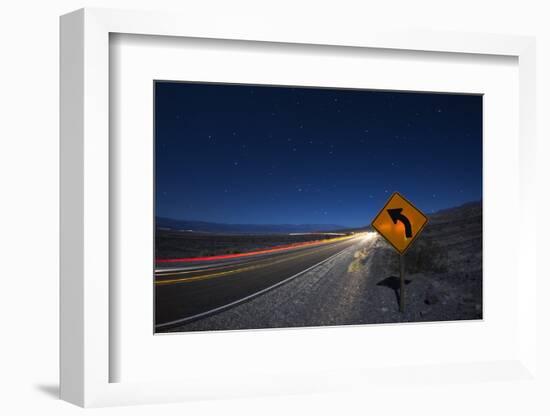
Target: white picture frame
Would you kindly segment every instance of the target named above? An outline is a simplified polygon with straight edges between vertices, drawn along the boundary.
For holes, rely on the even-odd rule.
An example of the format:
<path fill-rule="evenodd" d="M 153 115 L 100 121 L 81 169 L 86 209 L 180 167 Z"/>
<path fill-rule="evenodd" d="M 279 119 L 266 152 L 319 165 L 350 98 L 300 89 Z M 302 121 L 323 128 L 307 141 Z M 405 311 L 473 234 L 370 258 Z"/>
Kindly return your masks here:
<path fill-rule="evenodd" d="M 217 390 L 205 391 L 206 382 L 199 382 L 192 373 L 188 382 L 112 382 L 109 367 L 118 358 L 110 348 L 110 308 L 113 308 L 109 278 L 112 265 L 109 254 L 110 230 L 110 171 L 113 167 L 109 149 L 109 104 L 110 88 L 109 65 L 109 34 L 146 35 L 308 45 L 330 45 L 334 47 L 376 48 L 390 50 L 428 51 L 437 53 L 503 55 L 517 58 L 519 67 L 519 165 L 519 212 L 526 214 L 535 201 L 535 40 L 529 37 L 459 33 L 402 32 L 373 29 L 328 31 L 312 24 L 306 34 L 298 27 L 279 27 L 273 22 L 247 19 L 237 22 L 214 17 L 208 25 L 192 16 L 145 12 L 98 9 L 83 9 L 61 17 L 61 340 L 61 398 L 81 406 L 98 406 L 176 401 L 198 398 L 247 396 L 273 391 L 293 393 L 322 391 L 343 388 L 338 380 L 347 374 L 358 384 L 388 379 L 400 369 L 380 368 L 365 372 L 342 369 L 331 370 L 336 377 L 326 377 L 311 383 L 311 375 L 292 374 L 290 370 L 266 379 L 235 383 L 222 394 Z M 519 342 L 516 356 L 508 360 L 475 362 L 466 364 L 442 363 L 437 366 L 419 366 L 414 379 L 432 379 L 444 369 L 448 379 L 478 382 L 470 375 L 478 371 L 499 374 L 508 379 L 533 378 L 536 374 L 536 284 L 535 215 L 521 215 L 517 232 L 518 270 L 522 270 L 522 282 L 517 294 Z"/>

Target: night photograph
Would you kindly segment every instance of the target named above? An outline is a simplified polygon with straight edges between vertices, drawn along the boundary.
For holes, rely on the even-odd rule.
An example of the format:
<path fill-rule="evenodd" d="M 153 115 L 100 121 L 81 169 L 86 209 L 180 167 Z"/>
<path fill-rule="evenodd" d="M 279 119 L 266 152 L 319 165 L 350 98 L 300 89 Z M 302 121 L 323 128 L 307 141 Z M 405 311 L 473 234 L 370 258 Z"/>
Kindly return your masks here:
<path fill-rule="evenodd" d="M 305 87 L 156 81 L 154 85 L 155 129 L 155 278 L 155 333 L 224 330 L 330 326 L 410 322 L 482 319 L 482 136 L 483 96 L 477 95 Z"/>

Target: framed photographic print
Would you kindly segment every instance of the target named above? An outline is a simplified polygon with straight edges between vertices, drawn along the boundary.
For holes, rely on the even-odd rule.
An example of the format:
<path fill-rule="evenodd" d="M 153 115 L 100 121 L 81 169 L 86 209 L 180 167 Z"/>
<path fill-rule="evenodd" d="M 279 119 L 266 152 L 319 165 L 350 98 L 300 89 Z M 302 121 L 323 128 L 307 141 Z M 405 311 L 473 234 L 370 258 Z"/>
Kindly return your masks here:
<path fill-rule="evenodd" d="M 456 33 L 388 32 L 373 27 L 359 34 L 342 29 L 330 31 L 313 23 L 306 36 L 299 26 L 280 27 L 268 21 L 241 19 L 238 23 L 213 16 L 211 21 L 173 14 L 84 9 L 61 18 L 61 397 L 82 407 L 362 389 L 380 390 L 397 378 L 405 389 L 412 384 L 532 380 L 536 342 L 535 267 L 535 217 L 527 214 L 534 197 L 534 39 L 526 37 Z M 519 224 L 512 239 L 506 226 L 513 218 Z"/>

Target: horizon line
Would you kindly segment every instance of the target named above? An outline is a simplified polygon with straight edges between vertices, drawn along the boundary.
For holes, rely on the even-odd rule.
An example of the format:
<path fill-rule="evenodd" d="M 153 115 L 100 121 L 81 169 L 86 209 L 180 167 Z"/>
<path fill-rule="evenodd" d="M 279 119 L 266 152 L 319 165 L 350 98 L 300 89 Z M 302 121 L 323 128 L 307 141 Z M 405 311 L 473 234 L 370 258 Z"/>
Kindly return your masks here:
<path fill-rule="evenodd" d="M 257 223 L 235 222 L 223 222 L 208 220 L 170 217 L 162 215 L 155 215 L 155 223 L 157 218 L 161 218 L 178 221 L 197 222 L 226 225 L 240 226 L 244 225 L 261 226 L 309 226 L 313 225 L 318 226 L 334 226 L 344 228 L 358 228 L 370 226 L 370 223 L 359 225 L 347 225 L 332 223 L 303 223 L 291 222 L 277 223 L 269 222 Z M 477 203 L 482 204 L 482 199 L 464 202 L 458 205 L 441 208 L 434 212 L 424 214 L 429 216 L 436 214 L 444 210 L 463 207 L 463 206 Z"/>

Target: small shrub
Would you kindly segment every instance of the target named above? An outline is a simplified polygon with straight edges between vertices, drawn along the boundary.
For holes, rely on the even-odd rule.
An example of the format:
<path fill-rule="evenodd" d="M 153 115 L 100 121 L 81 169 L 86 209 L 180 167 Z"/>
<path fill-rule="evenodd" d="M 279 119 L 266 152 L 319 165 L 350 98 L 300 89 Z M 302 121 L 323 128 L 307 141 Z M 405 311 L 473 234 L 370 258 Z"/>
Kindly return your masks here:
<path fill-rule="evenodd" d="M 440 273 L 448 271 L 448 258 L 446 250 L 431 239 L 418 239 L 408 251 L 405 258 L 405 266 L 408 273 L 418 273 L 425 272 Z"/>

